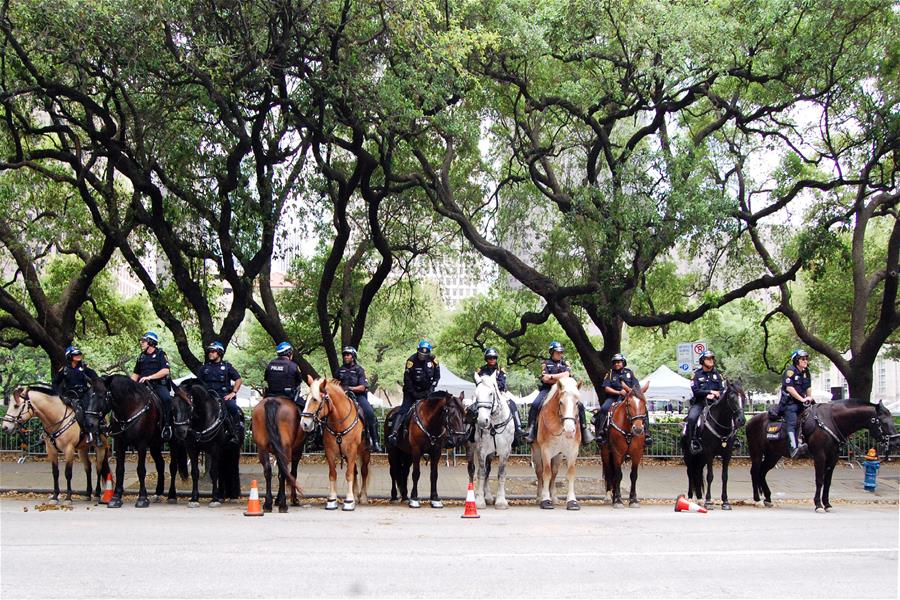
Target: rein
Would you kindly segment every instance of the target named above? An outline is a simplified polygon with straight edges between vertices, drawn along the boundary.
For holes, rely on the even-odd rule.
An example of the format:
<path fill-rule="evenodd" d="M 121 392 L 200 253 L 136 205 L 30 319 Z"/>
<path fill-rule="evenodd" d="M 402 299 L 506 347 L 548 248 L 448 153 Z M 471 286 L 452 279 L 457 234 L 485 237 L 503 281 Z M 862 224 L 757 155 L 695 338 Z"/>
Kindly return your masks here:
<path fill-rule="evenodd" d="M 636 415 L 631 415 L 630 408 L 630 400 L 634 398 L 633 393 L 629 393 L 627 396 L 613 405 L 610 410 L 610 414 L 609 423 L 612 428 L 620 433 L 625 439 L 628 448 L 636 435 L 625 431 L 615 423 L 615 419 L 614 418 L 616 410 L 624 403 L 625 404 L 626 418 L 630 424 L 639 419 L 643 419 L 644 415 L 640 414 Z"/>
<path fill-rule="evenodd" d="M 491 436 L 494 444 L 496 454 L 498 451 L 496 436 L 504 432 L 506 428 L 513 418 L 512 412 L 509 413 L 506 419 L 501 422 L 499 420 L 495 422 L 493 418 L 496 414 L 501 415 L 498 419 L 502 418 L 503 404 L 497 400 L 500 392 L 495 383 L 491 393 L 490 414 L 492 418 L 488 425 L 487 429 Z M 488 408 L 487 403 L 476 401 L 475 405 L 476 409 L 484 408 Z"/>
<path fill-rule="evenodd" d="M 301 412 L 301 418 L 311 417 L 315 423 L 322 425 L 323 429 L 333 436 L 337 443 L 342 464 L 346 458 L 342 446 L 343 438 L 355 428 L 360 421 L 360 413 L 358 404 L 347 396 L 347 400 L 352 406 L 354 410 L 354 417 L 350 425 L 340 431 L 336 430 L 329 422 L 329 418 L 335 410 L 333 402 L 328 394 L 324 393 L 319 405 L 314 413 L 310 413 L 305 411 Z M 322 408 L 327 404 L 329 409 L 323 419 L 321 415 Z M 346 422 L 350 417 L 349 413 L 339 421 L 338 424 Z"/>
<path fill-rule="evenodd" d="M 106 394 L 108 404 L 110 408 L 109 412 L 110 416 L 110 429 L 107 434 L 111 437 L 114 437 L 123 434 L 135 424 L 139 418 L 149 411 L 152 404 L 152 398 L 148 398 L 146 404 L 135 414 L 123 421 L 118 418 L 115 413 L 115 407 L 111 404 L 112 396 L 109 389 Z M 118 431 L 113 431 L 112 428 L 115 424 L 119 427 Z M 89 414 L 99 414 L 93 411 Z M 101 417 L 103 413 L 99 413 Z"/>
<path fill-rule="evenodd" d="M 195 443 L 205 443 L 211 441 L 222 427 L 224 423 L 224 416 L 223 401 L 217 396 L 213 396 L 217 410 L 216 416 L 211 425 L 199 431 L 194 431 L 194 439 Z M 190 415 L 186 421 L 177 421 L 173 419 L 172 425 L 175 427 L 191 426 L 191 421 L 194 416 L 194 405 L 192 401 Z"/>

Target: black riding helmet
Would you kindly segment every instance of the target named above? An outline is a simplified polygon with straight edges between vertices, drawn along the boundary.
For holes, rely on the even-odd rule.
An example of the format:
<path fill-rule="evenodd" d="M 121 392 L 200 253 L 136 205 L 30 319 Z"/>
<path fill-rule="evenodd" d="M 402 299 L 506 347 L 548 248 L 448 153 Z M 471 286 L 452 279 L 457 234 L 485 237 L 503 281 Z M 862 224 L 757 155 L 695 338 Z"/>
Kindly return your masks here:
<path fill-rule="evenodd" d="M 484 359 L 486 360 L 490 358 L 497 359 L 498 359 L 499 356 L 497 350 L 494 348 L 490 347 L 485 350 L 484 355 Z"/>
<path fill-rule="evenodd" d="M 623 364 L 623 368 L 627 365 L 627 361 L 624 355 L 620 353 L 616 353 L 611 359 L 611 364 L 613 364 L 618 361 L 621 361 Z"/>

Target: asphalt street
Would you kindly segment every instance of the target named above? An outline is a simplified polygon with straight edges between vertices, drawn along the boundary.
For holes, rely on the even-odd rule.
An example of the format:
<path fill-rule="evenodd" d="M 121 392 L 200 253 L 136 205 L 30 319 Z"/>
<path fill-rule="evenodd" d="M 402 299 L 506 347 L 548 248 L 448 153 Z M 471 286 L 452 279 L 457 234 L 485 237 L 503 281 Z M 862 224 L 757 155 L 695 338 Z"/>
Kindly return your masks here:
<path fill-rule="evenodd" d="M 216 509 L 156 504 L 145 510 L 128 505 L 117 510 L 75 501 L 72 511 L 36 509 L 42 500 L 0 500 L 0 597 L 5 598 L 273 598 L 312 597 L 475 598 L 732 597 L 897 598 L 898 589 L 898 507 L 843 505 L 830 514 L 816 514 L 807 506 L 786 505 L 771 509 L 748 506 L 706 514 L 676 513 L 668 505 L 616 510 L 608 506 L 584 506 L 580 512 L 543 511 L 533 506 L 515 506 L 506 511 L 483 509 L 479 520 L 463 520 L 461 506 L 413 509 L 394 505 L 361 506 L 354 512 L 324 511 L 320 503 L 258 518 L 243 517 L 244 506 L 232 503 Z"/>

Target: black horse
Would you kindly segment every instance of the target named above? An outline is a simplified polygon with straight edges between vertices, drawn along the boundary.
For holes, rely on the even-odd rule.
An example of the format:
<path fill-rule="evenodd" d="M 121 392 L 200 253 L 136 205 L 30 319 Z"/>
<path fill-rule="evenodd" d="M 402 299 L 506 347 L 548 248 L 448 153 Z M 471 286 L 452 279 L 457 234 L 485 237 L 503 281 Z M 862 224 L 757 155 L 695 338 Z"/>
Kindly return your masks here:
<path fill-rule="evenodd" d="M 690 452 L 690 441 L 685 434 L 681 438 L 684 461 L 687 468 L 688 484 L 688 498 L 696 497 L 699 502 L 703 496 L 704 489 L 703 476 L 704 466 L 706 471 L 705 508 L 711 508 L 711 487 L 714 475 L 713 466 L 716 456 L 722 456 L 722 510 L 731 510 L 727 492 L 728 470 L 739 428 L 744 426 L 746 421 L 742 408 L 742 401 L 747 400 L 740 381 L 727 382 L 719 399 L 707 407 L 701 417 L 703 423 L 700 438 L 702 452 L 695 455 Z"/>
<path fill-rule="evenodd" d="M 238 459 L 240 450 L 234 451 L 235 444 L 228 444 L 225 421 L 229 416 L 222 400 L 211 393 L 195 379 L 189 379 L 176 388 L 174 398 L 174 436 L 180 443 L 184 444 L 191 461 L 192 493 L 189 503 L 189 508 L 199 506 L 199 456 L 201 451 L 205 452 L 209 461 L 209 472 L 212 485 L 212 497 L 209 507 L 219 507 L 223 499 L 232 495 L 234 472 L 237 467 L 237 459 L 233 466 L 228 458 Z"/>
<path fill-rule="evenodd" d="M 846 443 L 848 436 L 866 427 L 879 444 L 886 444 L 889 449 L 898 443 L 898 434 L 889 410 L 880 402 L 876 405 L 863 400 L 849 399 L 831 403 L 815 404 L 805 410 L 800 416 L 801 427 L 815 465 L 816 490 L 814 498 L 816 512 L 830 512 L 832 507 L 829 501 L 829 493 L 833 472 L 839 456 L 840 445 Z M 762 491 L 765 507 L 772 507 L 771 492 L 766 481 L 766 475 L 776 464 L 780 458 L 790 456 L 789 444 L 785 437 L 769 441 L 767 434 L 770 414 L 765 412 L 751 418 L 747 425 L 747 437 L 752 464 L 751 471 L 754 499 L 758 502 Z"/>
<path fill-rule="evenodd" d="M 116 478 L 114 494 L 107 508 L 121 508 L 124 489 L 125 454 L 128 447 L 136 448 L 138 455 L 137 472 L 140 484 L 138 499 L 135 506 L 142 509 L 149 506 L 145 483 L 146 469 L 146 455 L 148 448 L 156 466 L 157 472 L 156 498 L 161 498 L 164 488 L 165 478 L 160 431 L 161 409 L 159 401 L 147 386 L 137 383 L 123 375 L 112 375 L 93 380 L 85 415 L 86 427 L 99 438 L 101 424 L 106 414 L 110 413 L 110 423 L 107 435 L 115 440 L 116 468 Z M 187 476 L 185 459 L 181 456 L 183 477 Z M 180 458 L 173 454 L 172 460 Z"/>

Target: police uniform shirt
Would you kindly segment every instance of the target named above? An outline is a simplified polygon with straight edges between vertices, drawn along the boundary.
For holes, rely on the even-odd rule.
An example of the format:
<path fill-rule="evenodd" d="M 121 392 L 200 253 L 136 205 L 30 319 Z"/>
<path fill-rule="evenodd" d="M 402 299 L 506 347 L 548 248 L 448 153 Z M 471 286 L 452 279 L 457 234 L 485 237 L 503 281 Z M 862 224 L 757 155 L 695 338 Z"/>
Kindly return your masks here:
<path fill-rule="evenodd" d="M 437 384 L 440 378 L 440 368 L 437 358 L 429 355 L 422 359 L 419 358 L 418 352 L 407 359 L 404 374 L 404 391 L 421 394 L 430 392 Z"/>
<path fill-rule="evenodd" d="M 158 348 L 151 354 L 144 352 L 138 358 L 133 371 L 136 374 L 140 377 L 146 377 L 154 374 L 163 369 L 169 369 L 170 366 L 164 351 Z M 153 384 L 163 385 L 164 379 L 153 380 Z"/>
<path fill-rule="evenodd" d="M 63 389 L 67 391 L 81 392 L 86 391 L 90 384 L 90 381 L 98 377 L 95 371 L 80 362 L 77 366 L 73 367 L 69 365 L 62 367 L 55 376 L 52 382 L 52 387 L 57 390 Z"/>
<path fill-rule="evenodd" d="M 782 398 L 788 399 L 795 402 L 797 400 L 787 392 L 787 387 L 794 387 L 797 392 L 801 397 L 805 397 L 807 391 L 811 386 L 811 374 L 809 369 L 802 371 L 795 367 L 789 367 L 784 373 L 782 377 L 782 383 L 781 390 Z"/>
<path fill-rule="evenodd" d="M 565 372 L 571 372 L 571 363 L 566 360 L 555 361 L 551 359 L 546 359 L 542 361 L 542 368 L 540 380 L 540 390 L 545 391 L 551 389 L 551 384 L 548 384 L 543 381 L 543 375 L 553 375 Z"/>
<path fill-rule="evenodd" d="M 336 377 L 340 382 L 345 391 L 361 385 L 368 389 L 368 383 L 364 368 L 354 361 L 351 365 L 343 365 L 337 370 Z M 357 392 L 361 394 L 366 392 Z"/>
<path fill-rule="evenodd" d="M 199 380 L 205 385 L 208 390 L 216 392 L 222 398 L 233 390 L 233 382 L 240 380 L 240 375 L 233 366 L 228 362 L 222 361 L 217 363 L 207 362 L 200 368 L 197 374 Z"/>
<path fill-rule="evenodd" d="M 299 367 L 292 360 L 285 357 L 278 357 L 269 363 L 265 370 L 264 379 L 266 382 L 269 393 L 293 394 L 297 387 L 301 383 L 302 379 Z"/>
<path fill-rule="evenodd" d="M 498 385 L 498 389 L 505 392 L 507 383 L 505 370 L 497 366 L 483 365 L 478 372 L 479 376 L 489 376 L 496 373 L 496 380 Z"/>
<path fill-rule="evenodd" d="M 639 382 L 633 372 L 625 366 L 620 371 L 610 370 L 607 374 L 602 383 L 603 388 L 609 387 L 619 391 L 623 391 L 623 383 L 631 388 L 639 387 Z M 617 399 L 619 396 L 607 394 L 607 398 Z"/>
<path fill-rule="evenodd" d="M 723 379 L 720 373 L 714 368 L 708 372 L 704 371 L 702 367 L 695 370 L 691 386 L 693 391 L 695 401 L 701 400 L 705 401 L 708 393 L 712 391 L 722 391 L 724 388 Z"/>

